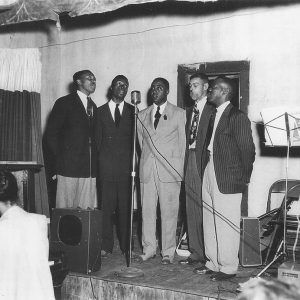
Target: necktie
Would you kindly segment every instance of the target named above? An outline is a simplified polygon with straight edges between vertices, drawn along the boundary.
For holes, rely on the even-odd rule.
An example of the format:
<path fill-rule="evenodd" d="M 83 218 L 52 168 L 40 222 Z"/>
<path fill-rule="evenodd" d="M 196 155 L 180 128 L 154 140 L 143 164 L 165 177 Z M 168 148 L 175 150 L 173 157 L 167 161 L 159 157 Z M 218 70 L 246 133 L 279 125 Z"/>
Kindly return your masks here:
<path fill-rule="evenodd" d="M 211 139 L 213 131 L 215 118 L 216 114 L 215 112 L 213 113 L 212 113 L 209 121 L 206 137 L 207 147 L 209 146 Z"/>
<path fill-rule="evenodd" d="M 159 105 L 157 108 L 157 110 L 154 116 L 154 128 L 156 129 L 159 122 L 159 120 L 161 116 L 160 111 L 159 113 L 160 107 Z"/>
<path fill-rule="evenodd" d="M 116 127 L 119 127 L 120 122 L 121 118 L 119 107 L 119 104 L 116 104 L 114 115 L 115 119 L 115 123 Z"/>
<path fill-rule="evenodd" d="M 191 125 L 189 139 L 189 143 L 190 145 L 193 144 L 195 140 L 197 135 L 197 131 L 199 120 L 199 111 L 196 105 L 195 105 L 193 109 L 194 116 L 193 117 Z"/>
<path fill-rule="evenodd" d="M 93 110 L 92 101 L 90 97 L 87 97 L 87 108 L 86 110 L 88 117 L 92 117 L 93 115 Z"/>

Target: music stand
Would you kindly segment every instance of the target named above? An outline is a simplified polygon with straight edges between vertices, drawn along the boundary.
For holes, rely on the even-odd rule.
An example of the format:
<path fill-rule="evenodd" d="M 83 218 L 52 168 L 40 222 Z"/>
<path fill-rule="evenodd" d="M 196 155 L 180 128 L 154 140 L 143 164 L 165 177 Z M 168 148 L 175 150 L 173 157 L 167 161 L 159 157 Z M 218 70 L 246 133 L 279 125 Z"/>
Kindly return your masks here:
<path fill-rule="evenodd" d="M 266 135 L 266 146 L 278 147 L 287 146 L 286 159 L 286 165 L 285 172 L 286 170 L 285 183 L 284 210 L 283 213 L 283 238 L 276 252 L 274 257 L 268 265 L 258 274 L 255 276 L 257 277 L 261 276 L 271 265 L 281 257 L 286 257 L 286 222 L 287 204 L 288 182 L 288 176 L 289 160 L 290 148 L 296 146 L 300 146 L 300 135 L 298 131 L 300 128 L 300 109 L 298 114 L 293 115 L 283 108 L 270 108 L 272 109 L 267 109 L 261 112 L 261 115 L 264 122 L 265 131 Z M 293 133 L 293 136 L 290 134 Z"/>
<path fill-rule="evenodd" d="M 137 118 L 138 110 L 137 106 L 141 101 L 140 91 L 131 91 L 131 103 L 134 104 L 135 112 L 134 111 L 133 142 L 133 153 L 132 157 L 131 188 L 131 197 L 130 216 L 129 249 L 128 257 L 126 252 L 127 267 L 122 269 L 118 272 L 114 272 L 117 276 L 125 278 L 131 278 L 140 277 L 144 275 L 143 271 L 137 268 L 131 267 L 132 249 L 132 238 L 133 216 L 134 199 L 135 183 L 136 167 L 137 155 L 136 151 L 137 131 Z"/>

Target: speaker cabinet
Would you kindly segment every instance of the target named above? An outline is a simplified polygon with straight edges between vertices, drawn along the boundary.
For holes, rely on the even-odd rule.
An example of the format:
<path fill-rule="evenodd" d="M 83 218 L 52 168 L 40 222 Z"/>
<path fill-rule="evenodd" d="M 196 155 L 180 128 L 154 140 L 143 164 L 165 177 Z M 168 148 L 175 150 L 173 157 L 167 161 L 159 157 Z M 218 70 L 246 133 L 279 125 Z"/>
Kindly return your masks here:
<path fill-rule="evenodd" d="M 99 270 L 101 266 L 101 239 L 102 217 L 102 212 L 99 210 L 91 210 L 89 209 L 85 210 L 77 209 L 64 208 L 60 209 L 53 209 L 51 223 L 50 248 L 53 251 L 61 251 L 65 253 L 67 266 L 70 271 L 88 274 Z"/>
<path fill-rule="evenodd" d="M 260 245 L 260 231 L 259 222 L 258 218 L 243 217 L 241 221 L 241 238 L 240 243 L 239 256 L 240 264 L 245 267 L 249 266 L 257 266 L 262 265 L 262 261 Z"/>

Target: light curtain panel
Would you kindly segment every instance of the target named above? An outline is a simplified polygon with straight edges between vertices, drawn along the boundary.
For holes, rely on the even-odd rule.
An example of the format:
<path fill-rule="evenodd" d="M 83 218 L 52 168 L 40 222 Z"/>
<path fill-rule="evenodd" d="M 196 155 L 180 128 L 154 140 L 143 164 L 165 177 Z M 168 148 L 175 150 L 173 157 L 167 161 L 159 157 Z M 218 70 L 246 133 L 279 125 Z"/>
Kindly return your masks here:
<path fill-rule="evenodd" d="M 6 162 L 35 163 L 39 165 L 44 165 L 42 149 L 41 116 L 41 100 L 40 96 L 41 84 L 41 68 L 40 53 L 38 49 L 0 49 L 0 153 L 0 162 Z M 49 212 L 48 197 L 47 193 L 45 171 L 43 166 L 39 171 L 34 173 L 35 181 L 35 197 L 34 202 L 31 206 L 35 212 L 42 213 L 48 216 Z"/>

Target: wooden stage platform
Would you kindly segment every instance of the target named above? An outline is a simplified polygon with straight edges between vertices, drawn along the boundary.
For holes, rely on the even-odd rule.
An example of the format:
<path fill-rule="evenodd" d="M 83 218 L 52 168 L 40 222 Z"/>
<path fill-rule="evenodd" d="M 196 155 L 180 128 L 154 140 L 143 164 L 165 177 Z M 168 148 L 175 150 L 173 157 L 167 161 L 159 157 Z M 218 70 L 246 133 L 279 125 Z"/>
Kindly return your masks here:
<path fill-rule="evenodd" d="M 126 267 L 126 260 L 118 248 L 108 258 L 102 259 L 102 265 L 100 270 L 88 276 L 83 274 L 69 273 L 64 282 L 61 292 L 61 299 L 88 300 L 96 299 L 107 300 L 189 300 L 204 299 L 202 300 L 222 299 L 236 299 L 237 295 L 237 288 L 240 282 L 245 282 L 252 276 L 258 274 L 261 268 L 239 268 L 237 276 L 230 281 L 216 282 L 212 282 L 208 275 L 198 275 L 193 273 L 194 266 L 182 266 L 178 262 L 181 258 L 177 256 L 172 265 L 162 265 L 160 256 L 143 263 L 141 263 L 135 258 L 132 259 L 131 267 L 138 268 L 144 272 L 144 277 L 125 279 L 117 276 L 115 273 Z"/>

